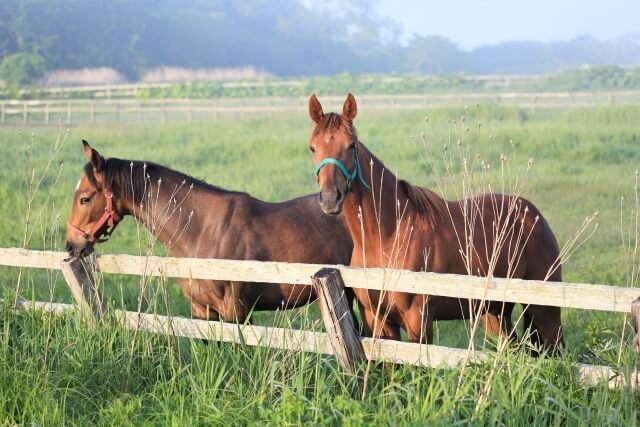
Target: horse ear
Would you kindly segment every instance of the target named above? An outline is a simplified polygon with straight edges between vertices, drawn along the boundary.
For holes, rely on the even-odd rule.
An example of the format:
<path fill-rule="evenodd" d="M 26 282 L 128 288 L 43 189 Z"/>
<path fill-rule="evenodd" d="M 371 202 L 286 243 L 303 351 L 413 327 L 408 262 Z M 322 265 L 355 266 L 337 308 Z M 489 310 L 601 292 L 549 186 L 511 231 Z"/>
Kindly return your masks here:
<path fill-rule="evenodd" d="M 355 97 L 350 93 L 348 93 L 345 102 L 343 106 L 343 111 L 342 116 L 344 120 L 351 121 L 356 118 L 357 112 L 357 107 Z"/>
<path fill-rule="evenodd" d="M 105 162 L 104 157 L 99 154 L 96 150 L 92 148 L 86 140 L 82 140 L 83 145 L 84 153 L 87 158 L 92 164 L 95 172 L 102 172 Z"/>
<path fill-rule="evenodd" d="M 319 123 L 321 119 L 322 119 L 324 115 L 322 107 L 315 94 L 312 94 L 309 101 L 309 114 L 311 118 L 315 123 Z"/>

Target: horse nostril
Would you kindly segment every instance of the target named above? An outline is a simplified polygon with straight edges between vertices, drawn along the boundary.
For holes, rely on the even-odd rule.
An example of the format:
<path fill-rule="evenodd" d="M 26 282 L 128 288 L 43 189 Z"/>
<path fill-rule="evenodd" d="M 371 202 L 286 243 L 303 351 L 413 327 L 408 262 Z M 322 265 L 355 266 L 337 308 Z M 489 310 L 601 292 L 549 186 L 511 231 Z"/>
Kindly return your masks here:
<path fill-rule="evenodd" d="M 66 242 L 65 245 L 65 249 L 66 249 L 68 253 L 72 253 L 74 248 L 72 244 L 70 242 Z"/>
<path fill-rule="evenodd" d="M 340 190 L 336 189 L 336 202 L 340 202 L 342 200 L 343 196 L 342 192 Z"/>

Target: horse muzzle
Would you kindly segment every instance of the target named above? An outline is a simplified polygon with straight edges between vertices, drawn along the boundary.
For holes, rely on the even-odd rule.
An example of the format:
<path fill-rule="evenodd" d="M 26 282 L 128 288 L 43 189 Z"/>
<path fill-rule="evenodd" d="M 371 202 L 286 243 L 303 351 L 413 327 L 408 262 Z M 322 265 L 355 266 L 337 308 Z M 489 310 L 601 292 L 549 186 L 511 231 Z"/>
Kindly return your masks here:
<path fill-rule="evenodd" d="M 93 243 L 87 241 L 83 241 L 80 243 L 75 243 L 70 240 L 65 240 L 65 248 L 67 252 L 71 258 L 80 258 L 89 255 L 93 252 L 94 248 Z"/>
<path fill-rule="evenodd" d="M 343 205 L 345 194 L 336 188 L 331 190 L 324 190 L 319 193 L 318 200 L 320 206 L 323 212 L 328 215 L 337 215 L 341 213 Z"/>

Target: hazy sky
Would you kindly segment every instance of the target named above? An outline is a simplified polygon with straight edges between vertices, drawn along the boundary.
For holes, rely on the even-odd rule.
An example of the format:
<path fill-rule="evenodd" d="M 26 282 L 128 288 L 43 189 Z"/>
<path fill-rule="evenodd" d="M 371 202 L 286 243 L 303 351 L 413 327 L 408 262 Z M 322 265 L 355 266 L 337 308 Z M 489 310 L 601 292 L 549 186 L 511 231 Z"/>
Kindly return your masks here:
<path fill-rule="evenodd" d="M 455 0 L 451 1 L 417 0 L 379 0 L 378 10 L 381 15 L 393 18 L 403 26 L 407 36 L 413 34 L 442 36 L 454 42 L 464 49 L 468 49 L 482 45 L 516 40 L 551 41 L 567 40 L 580 35 L 588 34 L 599 39 L 610 39 L 633 33 L 640 39 L 640 0 L 608 0 L 604 1 L 590 0 Z"/>

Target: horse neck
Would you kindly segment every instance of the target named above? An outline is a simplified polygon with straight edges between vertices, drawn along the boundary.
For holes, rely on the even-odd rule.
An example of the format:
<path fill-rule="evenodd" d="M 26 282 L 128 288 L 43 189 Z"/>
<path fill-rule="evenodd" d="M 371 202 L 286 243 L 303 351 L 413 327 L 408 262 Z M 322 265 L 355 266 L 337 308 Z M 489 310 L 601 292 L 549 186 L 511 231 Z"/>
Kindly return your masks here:
<path fill-rule="evenodd" d="M 140 222 L 144 224 L 148 232 L 158 241 L 163 244 L 170 254 L 174 256 L 183 256 L 188 253 L 192 253 L 200 232 L 203 228 L 205 219 L 207 227 L 217 228 L 216 222 L 221 222 L 221 210 L 218 201 L 222 196 L 222 190 L 218 191 L 212 187 L 202 188 L 202 185 L 180 175 L 175 175 L 162 171 L 156 172 L 152 171 L 146 185 L 142 202 L 135 203 L 131 197 L 125 197 L 125 212 L 133 216 Z M 142 195 L 135 195 L 137 200 Z"/>
<path fill-rule="evenodd" d="M 343 213 L 355 246 L 361 249 L 366 249 L 367 253 L 374 252 L 381 253 L 388 250 L 389 246 L 398 238 L 402 239 L 406 229 L 407 218 L 412 215 L 411 206 L 407 201 L 407 197 L 398 185 L 398 180 L 394 173 L 385 168 L 381 161 L 360 142 L 358 148 L 361 169 L 364 177 L 371 189 L 367 189 L 356 177 L 351 190 L 344 203 Z M 361 208 L 363 218 L 358 217 Z M 401 226 L 398 228 L 398 222 L 402 218 Z"/>

